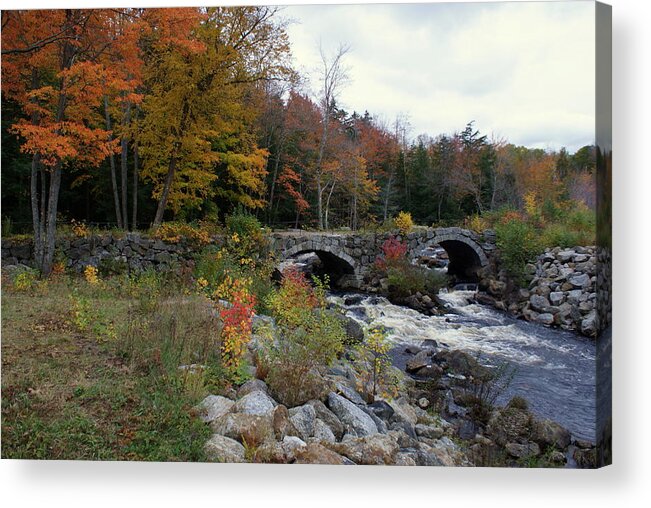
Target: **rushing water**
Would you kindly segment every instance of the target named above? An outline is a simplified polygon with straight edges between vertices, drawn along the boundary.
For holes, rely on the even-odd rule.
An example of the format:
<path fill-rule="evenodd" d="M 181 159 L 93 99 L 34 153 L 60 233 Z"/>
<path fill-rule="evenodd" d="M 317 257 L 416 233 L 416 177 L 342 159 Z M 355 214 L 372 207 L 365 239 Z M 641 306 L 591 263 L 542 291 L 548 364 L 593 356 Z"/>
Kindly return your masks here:
<path fill-rule="evenodd" d="M 439 295 L 449 309 L 445 315 L 429 317 L 407 308 L 391 304 L 383 297 L 347 294 L 331 295 L 331 300 L 345 308 L 347 315 L 367 324 L 382 325 L 389 331 L 388 338 L 396 344 L 417 344 L 427 339 L 434 339 L 440 344 L 478 356 L 480 362 L 494 366 L 507 362 L 516 368 L 515 376 L 497 403 L 505 403 L 515 394 L 527 399 L 531 410 L 537 415 L 554 420 L 564 426 L 577 438 L 594 441 L 595 429 L 595 344 L 572 333 L 522 321 L 489 307 L 471 302 L 473 291 L 453 291 Z"/>

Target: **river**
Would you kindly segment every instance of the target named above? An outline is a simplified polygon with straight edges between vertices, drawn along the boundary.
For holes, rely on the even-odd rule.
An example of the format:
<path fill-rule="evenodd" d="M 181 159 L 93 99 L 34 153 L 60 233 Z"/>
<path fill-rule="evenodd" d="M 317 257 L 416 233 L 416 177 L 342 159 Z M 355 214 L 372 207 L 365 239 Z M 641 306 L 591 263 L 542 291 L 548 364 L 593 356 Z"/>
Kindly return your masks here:
<path fill-rule="evenodd" d="M 497 366 L 506 362 L 515 368 L 515 374 L 510 384 L 498 400 L 498 404 L 505 404 L 513 395 L 520 395 L 528 401 L 530 409 L 536 415 L 553 420 L 564 426 L 578 439 L 595 441 L 595 343 L 572 333 L 519 320 L 493 308 L 472 302 L 473 291 L 442 291 L 439 295 L 448 308 L 444 315 L 429 317 L 408 308 L 394 305 L 383 297 L 350 293 L 330 294 L 330 300 L 344 308 L 347 315 L 365 324 L 384 326 L 388 332 L 388 339 L 398 347 L 405 344 L 418 344 L 426 339 L 435 339 L 440 345 L 474 354 L 484 365 Z"/>

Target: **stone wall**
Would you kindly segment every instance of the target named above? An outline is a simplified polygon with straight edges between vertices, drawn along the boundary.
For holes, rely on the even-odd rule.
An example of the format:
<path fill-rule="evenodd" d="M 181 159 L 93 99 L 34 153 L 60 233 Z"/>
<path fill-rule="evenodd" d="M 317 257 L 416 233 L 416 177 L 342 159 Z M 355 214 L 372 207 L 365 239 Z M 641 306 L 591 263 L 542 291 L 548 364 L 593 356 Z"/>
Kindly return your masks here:
<path fill-rule="evenodd" d="M 161 240 L 137 233 L 128 233 L 118 236 L 112 234 L 96 235 L 83 238 L 60 238 L 57 242 L 58 256 L 66 262 L 66 267 L 80 272 L 88 265 L 99 266 L 103 264 L 114 269 L 128 271 L 141 271 L 151 268 L 162 271 L 191 265 L 197 248 L 186 240 L 182 240 L 177 243 L 166 243 Z M 32 240 L 22 240 L 2 239 L 2 266 L 19 265 L 34 266 Z"/>
<path fill-rule="evenodd" d="M 563 329 L 577 331 L 587 336 L 595 337 L 598 331 L 596 282 L 597 278 L 597 266 L 596 247 L 579 247 L 566 249 L 558 248 L 549 249 L 533 263 L 527 265 L 527 272 L 531 279 L 528 288 L 516 288 L 508 278 L 503 270 L 486 270 L 481 285 L 490 296 L 478 298 L 485 303 L 491 303 L 527 320 L 550 326 L 557 326 Z"/>

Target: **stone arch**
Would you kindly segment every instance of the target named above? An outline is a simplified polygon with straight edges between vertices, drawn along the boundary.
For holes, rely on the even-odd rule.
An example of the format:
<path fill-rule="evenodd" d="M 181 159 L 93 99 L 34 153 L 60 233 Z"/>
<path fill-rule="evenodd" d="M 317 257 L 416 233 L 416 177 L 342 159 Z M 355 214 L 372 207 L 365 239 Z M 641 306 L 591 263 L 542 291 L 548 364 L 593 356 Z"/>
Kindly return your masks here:
<path fill-rule="evenodd" d="M 330 275 L 332 283 L 337 286 L 351 286 L 353 282 L 359 278 L 359 271 L 360 265 L 354 258 L 345 252 L 342 248 L 335 245 L 327 245 L 318 241 L 310 240 L 298 244 L 283 252 L 282 259 L 287 260 L 300 254 L 312 252 L 318 256 L 324 265 L 323 271 Z"/>
<path fill-rule="evenodd" d="M 444 233 L 442 234 L 437 234 L 432 238 L 420 243 L 418 247 L 412 252 L 412 257 L 416 257 L 425 249 L 434 245 L 439 245 L 447 252 L 449 260 L 448 269 L 448 273 L 463 280 L 474 280 L 477 276 L 477 271 L 488 264 L 488 259 L 485 253 L 479 244 L 467 236 L 456 233 Z"/>

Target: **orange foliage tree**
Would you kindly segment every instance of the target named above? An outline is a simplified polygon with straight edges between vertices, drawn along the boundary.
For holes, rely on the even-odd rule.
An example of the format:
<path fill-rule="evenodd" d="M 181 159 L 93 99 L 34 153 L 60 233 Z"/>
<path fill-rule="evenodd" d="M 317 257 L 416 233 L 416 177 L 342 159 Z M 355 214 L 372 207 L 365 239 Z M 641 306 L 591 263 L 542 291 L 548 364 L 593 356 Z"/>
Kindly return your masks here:
<path fill-rule="evenodd" d="M 107 29 L 118 14 L 119 10 L 67 10 L 3 12 L 2 47 L 3 94 L 21 104 L 25 116 L 12 125 L 12 131 L 23 139 L 21 150 L 32 155 L 30 190 L 36 263 L 44 275 L 50 275 L 54 255 L 57 213 L 62 171 L 87 166 L 96 167 L 110 154 L 117 150 L 117 146 L 103 126 L 97 111 L 106 90 L 107 72 L 100 59 L 115 43 Z"/>

